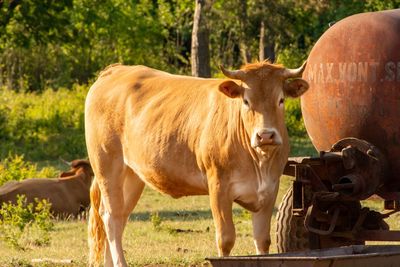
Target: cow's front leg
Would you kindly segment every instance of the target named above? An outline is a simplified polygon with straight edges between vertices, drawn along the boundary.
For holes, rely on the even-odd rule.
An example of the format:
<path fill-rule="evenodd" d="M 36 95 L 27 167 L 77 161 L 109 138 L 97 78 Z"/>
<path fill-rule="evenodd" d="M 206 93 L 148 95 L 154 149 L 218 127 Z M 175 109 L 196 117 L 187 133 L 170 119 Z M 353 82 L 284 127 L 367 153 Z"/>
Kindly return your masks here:
<path fill-rule="evenodd" d="M 210 191 L 210 201 L 213 218 L 216 232 L 216 240 L 218 251 L 218 256 L 229 256 L 235 242 L 235 230 L 232 217 L 232 208 L 233 202 L 229 196 L 227 191 L 227 187 L 223 188 L 219 183 L 216 185 L 211 185 L 209 189 Z"/>
<path fill-rule="evenodd" d="M 269 248 L 271 243 L 270 234 L 270 226 L 273 208 L 274 206 L 274 201 L 272 201 L 257 212 L 252 212 L 252 218 L 253 230 L 254 242 L 256 249 L 256 254 L 266 254 L 269 252 Z"/>

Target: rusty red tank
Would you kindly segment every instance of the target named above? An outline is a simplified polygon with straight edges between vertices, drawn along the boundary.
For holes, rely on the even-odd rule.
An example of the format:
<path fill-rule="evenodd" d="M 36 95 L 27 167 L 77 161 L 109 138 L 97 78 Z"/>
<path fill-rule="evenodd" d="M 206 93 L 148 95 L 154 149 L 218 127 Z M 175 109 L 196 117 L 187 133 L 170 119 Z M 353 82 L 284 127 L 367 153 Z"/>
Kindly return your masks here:
<path fill-rule="evenodd" d="M 399 191 L 400 177 L 397 172 L 400 168 L 400 9 L 394 10 L 358 14 L 346 18 L 336 23 L 324 33 L 315 45 L 310 53 L 307 66 L 303 76 L 310 84 L 310 89 L 302 98 L 302 111 L 306 128 L 312 142 L 317 150 L 330 150 L 332 145 L 342 138 L 353 137 L 366 140 L 380 149 L 386 157 L 389 169 L 386 179 L 386 191 Z"/>

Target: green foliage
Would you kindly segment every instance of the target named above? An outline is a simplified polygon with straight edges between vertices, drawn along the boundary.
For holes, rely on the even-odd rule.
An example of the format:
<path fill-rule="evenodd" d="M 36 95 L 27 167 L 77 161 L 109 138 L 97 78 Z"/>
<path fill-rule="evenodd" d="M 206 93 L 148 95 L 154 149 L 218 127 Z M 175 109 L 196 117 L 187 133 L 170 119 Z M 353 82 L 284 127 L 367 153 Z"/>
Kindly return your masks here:
<path fill-rule="evenodd" d="M 17 1 L 13 0 L 0 1 L 0 87 L 4 85 L 15 90 L 41 91 L 48 87 L 56 88 L 70 87 L 75 83 L 85 84 L 94 78 L 99 71 L 111 63 L 120 62 L 127 64 L 142 64 L 177 73 L 189 73 L 190 65 L 191 37 L 193 14 L 195 3 L 190 0 L 152 0 L 134 1 L 110 0 L 101 1 L 79 0 L 46 1 L 36 0 Z M 306 58 L 307 53 L 315 42 L 328 27 L 328 23 L 356 13 L 396 8 L 400 8 L 400 0 L 385 1 L 377 0 L 358 1 L 354 0 L 333 1 L 305 0 L 268 1 L 264 0 L 232 1 L 215 0 L 207 17 L 207 24 L 210 31 L 210 42 L 211 64 L 214 73 L 219 72 L 218 67 L 221 63 L 228 67 L 238 67 L 244 63 L 243 55 L 247 53 L 251 61 L 258 60 L 260 27 L 262 21 L 265 26 L 266 43 L 278 56 L 282 53 L 287 55 L 280 57 L 280 62 L 297 65 Z M 246 53 L 241 50 L 246 47 Z"/>
<path fill-rule="evenodd" d="M 151 213 L 150 218 L 150 220 L 152 224 L 154 230 L 159 231 L 161 230 L 162 218 L 160 217 L 158 212 L 154 212 L 156 213 Z"/>
<path fill-rule="evenodd" d="M 3 203 L 0 210 L 0 238 L 8 244 L 13 247 L 20 250 L 25 250 L 32 246 L 40 246 L 49 245 L 50 241 L 50 231 L 52 231 L 54 226 L 50 212 L 51 204 L 44 200 L 35 199 L 35 203 L 28 203 L 25 196 L 18 195 L 16 204 L 8 203 Z"/>
<path fill-rule="evenodd" d="M 34 177 L 36 173 L 36 166 L 23 161 L 23 156 L 19 156 L 17 155 L 13 157 L 11 155 L 6 158 L 0 163 L 0 185 L 2 185 L 7 182 L 11 180 L 16 180 L 16 181 L 25 179 L 30 177 Z"/>
<path fill-rule="evenodd" d="M 0 157 L 5 158 L 11 150 L 16 154 L 25 154 L 26 158 L 32 160 L 45 160 L 58 159 L 59 157 L 68 158 L 83 158 L 86 154 L 84 135 L 84 101 L 87 91 L 87 87 L 81 86 L 74 86 L 71 90 L 61 89 L 55 91 L 48 89 L 40 93 L 17 92 L 4 88 L 0 88 L 0 110 L 2 111 L 0 117 L 0 141 L 2 145 L 0 148 Z"/>
<path fill-rule="evenodd" d="M 306 135 L 306 131 L 302 117 L 300 102 L 300 99 L 294 99 L 288 98 L 285 102 L 285 119 L 286 125 L 288 129 L 289 136 L 304 136 Z"/>
<path fill-rule="evenodd" d="M 317 151 L 312 144 L 310 139 L 306 136 L 290 136 L 290 150 L 291 148 L 290 155 L 292 157 L 297 157 L 312 156 L 316 157 L 318 156 L 318 152 Z"/>
<path fill-rule="evenodd" d="M 187 55 L 190 50 L 191 22 L 194 4 L 190 0 L 180 1 L 127 1 L 115 0 L 99 1 L 77 0 L 51 1 L 31 0 L 22 2 L 11 0 L 0 2 L 0 83 L 14 89 L 36 91 L 49 87 L 57 88 L 64 87 L 70 87 L 77 82 L 82 84 L 88 82 L 95 77 L 97 73 L 107 65 L 117 62 L 128 64 L 143 64 L 171 71 L 187 70 L 189 64 Z"/>
<path fill-rule="evenodd" d="M 44 167 L 39 171 L 36 164 L 32 164 L 32 163 L 24 161 L 24 156 L 14 155 L 9 154 L 6 158 L 0 161 L 0 186 L 11 180 L 20 181 L 29 178 L 46 178 L 55 177 L 58 171 L 52 167 Z"/>
<path fill-rule="evenodd" d="M 377 11 L 382 10 L 395 9 L 400 7 L 400 0 L 384 0 L 386 1 L 378 0 L 367 0 L 366 3 L 366 10 L 364 11 Z"/>

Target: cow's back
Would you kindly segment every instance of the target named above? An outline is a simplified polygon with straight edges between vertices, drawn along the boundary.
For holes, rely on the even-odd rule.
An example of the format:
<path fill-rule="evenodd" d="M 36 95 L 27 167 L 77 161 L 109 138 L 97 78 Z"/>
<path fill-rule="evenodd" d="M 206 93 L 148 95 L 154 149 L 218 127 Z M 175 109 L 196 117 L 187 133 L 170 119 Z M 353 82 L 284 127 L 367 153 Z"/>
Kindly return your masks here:
<path fill-rule="evenodd" d="M 41 200 L 44 199 L 51 203 L 51 211 L 56 215 L 72 215 L 76 216 L 80 211 L 80 206 L 83 204 L 89 205 L 89 190 L 85 188 L 85 192 L 81 192 L 83 187 L 79 181 L 71 181 L 49 178 L 33 178 L 20 181 L 11 181 L 0 187 L 0 204 L 10 202 L 15 204 L 18 195 L 24 195 L 26 198 L 28 203 L 35 203 L 35 199 Z"/>

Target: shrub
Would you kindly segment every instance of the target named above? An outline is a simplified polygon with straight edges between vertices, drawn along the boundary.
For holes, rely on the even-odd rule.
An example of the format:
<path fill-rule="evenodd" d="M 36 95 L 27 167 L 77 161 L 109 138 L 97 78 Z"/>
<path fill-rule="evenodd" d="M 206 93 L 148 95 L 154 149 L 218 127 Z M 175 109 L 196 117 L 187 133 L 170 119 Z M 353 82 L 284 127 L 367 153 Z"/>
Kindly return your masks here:
<path fill-rule="evenodd" d="M 35 203 L 27 203 L 26 197 L 22 195 L 18 195 L 16 204 L 8 203 L 3 203 L 0 212 L 0 238 L 8 244 L 16 249 L 25 250 L 32 246 L 38 246 L 49 245 L 50 241 L 50 236 L 49 232 L 53 230 L 53 223 L 50 211 L 51 204 L 44 200 L 35 199 Z"/>
<path fill-rule="evenodd" d="M 4 184 L 9 181 L 14 180 L 18 181 L 23 180 L 29 178 L 44 178 L 53 177 L 57 175 L 58 171 L 53 167 L 47 167 L 43 168 L 39 171 L 36 164 L 33 164 L 24 160 L 24 155 L 13 155 L 9 154 L 5 159 L 0 162 L 0 186 Z"/>
<path fill-rule="evenodd" d="M 150 218 L 151 222 L 153 226 L 153 229 L 157 231 L 160 231 L 162 227 L 161 226 L 162 222 L 162 218 L 159 216 L 158 212 L 153 212 L 155 213 L 151 213 Z"/>
<path fill-rule="evenodd" d="M 4 88 L 0 88 L 0 141 L 2 145 L 0 148 L 0 158 L 6 157 L 11 150 L 16 154 L 23 154 L 30 160 L 54 160 L 60 157 L 73 159 L 74 158 L 82 158 L 86 156 L 85 142 L 84 137 L 84 102 L 88 87 L 76 85 L 71 90 L 63 89 L 56 91 L 48 89 L 40 93 L 17 92 Z"/>
<path fill-rule="evenodd" d="M 277 62 L 282 64 L 286 67 L 291 68 L 296 68 L 300 66 L 307 58 L 308 53 L 302 49 L 299 49 L 296 45 L 292 45 L 280 51 L 277 58 Z"/>
<path fill-rule="evenodd" d="M 300 103 L 300 99 L 290 99 L 290 98 L 285 101 L 285 117 L 286 125 L 288 129 L 289 136 L 294 136 L 303 137 L 307 135 L 302 116 L 301 108 Z"/>

